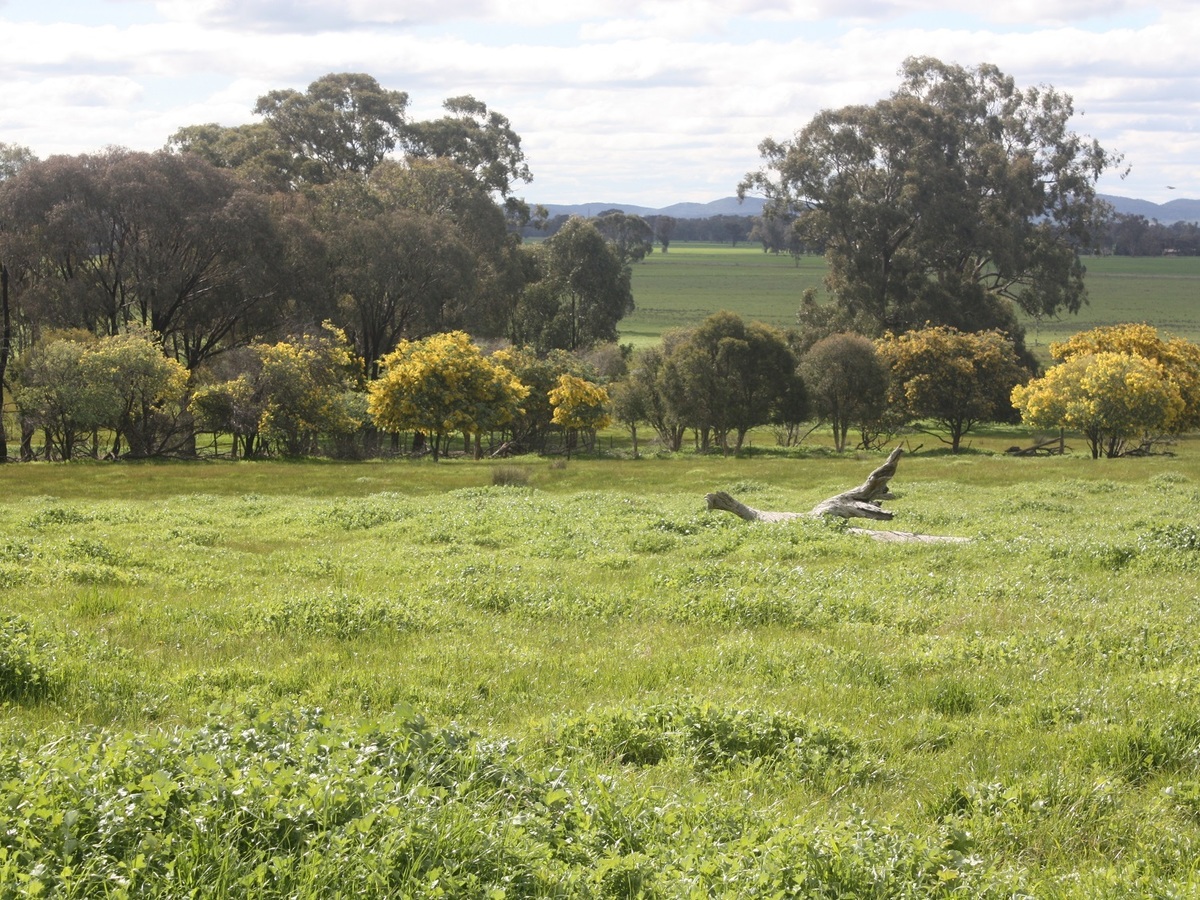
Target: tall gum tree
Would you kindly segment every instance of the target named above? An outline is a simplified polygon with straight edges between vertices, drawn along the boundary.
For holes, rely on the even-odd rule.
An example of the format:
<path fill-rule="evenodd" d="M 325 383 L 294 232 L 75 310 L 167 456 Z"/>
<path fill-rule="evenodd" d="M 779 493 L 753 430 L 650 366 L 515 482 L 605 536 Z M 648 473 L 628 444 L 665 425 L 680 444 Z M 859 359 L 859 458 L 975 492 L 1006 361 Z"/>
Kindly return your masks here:
<path fill-rule="evenodd" d="M 311 83 L 305 92 L 288 89 L 271 91 L 258 99 L 255 110 L 277 135 L 281 145 L 293 153 L 303 180 L 318 183 L 326 182 L 343 172 L 368 173 L 398 146 L 403 132 L 409 96 L 405 92 L 385 89 L 372 76 L 361 73 L 330 73 Z"/>
<path fill-rule="evenodd" d="M 532 345 L 540 352 L 556 348 L 575 351 L 617 339 L 617 323 L 634 309 L 630 269 L 593 223 L 573 215 L 558 232 L 530 252 L 537 269 L 537 278 L 526 290 L 514 314 L 511 336 L 515 343 Z"/>
<path fill-rule="evenodd" d="M 269 323 L 268 301 L 277 294 L 279 248 L 274 223 L 264 202 L 232 175 L 197 156 L 138 152 L 112 147 L 103 154 L 55 157 L 28 165 L 0 186 L 0 244 L 24 269 L 22 305 L 46 326 L 83 327 L 98 334 L 116 335 L 135 323 L 159 334 L 167 352 L 191 369 Z"/>
<path fill-rule="evenodd" d="M 401 209 L 444 222 L 470 254 L 470 302 L 462 304 L 458 321 L 445 321 L 442 328 L 460 327 L 476 335 L 497 337 L 506 336 L 513 311 L 525 283 L 526 275 L 519 247 L 521 238 L 508 228 L 503 209 L 495 203 L 487 187 L 479 182 L 473 172 L 449 158 L 410 158 L 404 161 L 386 161 L 373 171 L 369 188 L 383 207 Z"/>
<path fill-rule="evenodd" d="M 16 351 L 13 321 L 13 308 L 10 292 L 10 275 L 7 248 L 0 241 L 0 464 L 7 461 L 8 438 L 4 413 L 6 408 L 6 381 L 8 365 Z M 14 176 L 29 163 L 35 162 L 37 158 L 30 149 L 21 145 L 0 142 L 0 183 Z"/>
<path fill-rule="evenodd" d="M 768 214 L 793 217 L 804 242 L 825 246 L 829 264 L 828 287 L 848 315 L 865 315 L 881 330 L 903 331 L 930 322 L 969 331 L 999 328 L 1021 338 L 1013 306 L 1036 318 L 1077 311 L 1087 298 L 1077 251 L 1093 243 L 1107 208 L 1094 194 L 1097 178 L 1121 159 L 1071 130 L 1072 98 L 1049 87 L 1019 89 L 1011 78 L 989 63 L 970 69 L 923 56 L 905 61 L 898 90 L 878 103 L 821 111 L 790 140 L 764 139 L 759 148 L 765 164 L 740 182 L 739 197 L 758 192 L 768 199 Z"/>
<path fill-rule="evenodd" d="M 516 183 L 530 183 L 533 177 L 521 148 L 521 138 L 512 127 L 509 119 L 469 94 L 448 99 L 442 104 L 447 114 L 439 119 L 410 123 L 404 130 L 405 146 L 411 156 L 429 159 L 450 159 L 470 171 L 481 185 L 500 197 L 507 217 L 516 225 L 525 225 L 531 219 L 531 210 L 525 202 L 513 196 Z"/>

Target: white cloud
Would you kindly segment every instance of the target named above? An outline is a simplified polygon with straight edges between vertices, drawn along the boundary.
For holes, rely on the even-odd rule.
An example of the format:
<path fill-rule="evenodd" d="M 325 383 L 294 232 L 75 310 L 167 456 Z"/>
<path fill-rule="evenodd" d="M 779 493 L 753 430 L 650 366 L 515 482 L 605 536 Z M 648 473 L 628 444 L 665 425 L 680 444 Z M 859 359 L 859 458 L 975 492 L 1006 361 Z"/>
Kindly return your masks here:
<path fill-rule="evenodd" d="M 652 205 L 731 194 L 740 176 L 758 165 L 757 144 L 764 136 L 787 138 L 821 108 L 878 100 L 896 87 L 898 67 L 907 55 L 929 55 L 964 65 L 993 62 L 1023 86 L 1048 83 L 1075 97 L 1077 129 L 1126 154 L 1134 173 L 1113 192 L 1145 191 L 1147 199 L 1163 200 L 1166 183 L 1200 197 L 1200 176 L 1188 166 L 1198 155 L 1200 21 L 1187 1 L 1168 0 L 1148 11 L 1138 3 L 1018 0 L 1029 17 L 1009 22 L 1011 6 L 973 0 L 939 11 L 918 0 L 607 0 L 586 5 L 541 0 L 159 0 L 156 17 L 125 15 L 122 25 L 55 22 L 48 3 L 41 22 L 27 14 L 4 20 L 13 3 L 0 7 L 0 27 L 7 39 L 0 70 L 6 89 L 0 112 L 0 139 L 27 144 L 37 152 L 85 152 L 116 143 L 146 150 L 160 145 L 181 125 L 210 121 L 232 124 L 251 120 L 255 98 L 274 88 L 301 88 L 329 71 L 372 73 L 384 86 L 409 92 L 414 117 L 438 115 L 443 98 L 470 92 L 509 117 L 520 134 L 536 178 L 529 198 L 555 203 L 600 196 Z M 126 10 L 144 6 L 146 0 L 127 0 Z M 17 0 L 21 10 L 35 9 L 31 0 Z"/>

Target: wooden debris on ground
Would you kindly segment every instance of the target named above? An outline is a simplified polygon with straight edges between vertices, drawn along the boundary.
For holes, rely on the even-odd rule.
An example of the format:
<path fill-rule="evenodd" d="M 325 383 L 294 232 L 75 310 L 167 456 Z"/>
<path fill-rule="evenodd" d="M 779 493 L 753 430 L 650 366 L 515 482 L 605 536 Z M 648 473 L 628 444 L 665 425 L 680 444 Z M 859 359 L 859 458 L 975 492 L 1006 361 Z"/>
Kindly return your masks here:
<path fill-rule="evenodd" d="M 870 473 L 865 481 L 857 487 L 824 500 L 807 513 L 757 510 L 737 500 L 725 491 L 706 494 L 707 509 L 728 511 L 747 521 L 774 523 L 784 522 L 799 518 L 811 518 L 831 516 L 847 519 L 860 518 L 890 522 L 894 514 L 882 508 L 882 501 L 895 498 L 889 489 L 889 482 L 895 474 L 903 449 L 897 446 L 889 455 L 886 461 Z M 967 542 L 968 538 L 860 528 L 850 528 L 851 533 L 866 535 L 876 540 L 891 542 Z"/>

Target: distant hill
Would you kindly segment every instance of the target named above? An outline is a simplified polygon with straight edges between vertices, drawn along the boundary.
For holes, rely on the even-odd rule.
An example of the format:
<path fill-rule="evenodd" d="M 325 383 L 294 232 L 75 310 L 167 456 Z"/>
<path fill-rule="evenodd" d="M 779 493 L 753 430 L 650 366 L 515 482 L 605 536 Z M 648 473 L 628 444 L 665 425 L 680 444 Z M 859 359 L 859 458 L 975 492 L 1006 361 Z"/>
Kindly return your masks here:
<path fill-rule="evenodd" d="M 618 209 L 623 212 L 642 216 L 665 215 L 683 219 L 706 218 L 719 215 L 752 216 L 760 214 L 765 202 L 762 198 L 748 198 L 741 202 L 735 197 L 729 197 L 706 203 L 686 202 L 660 208 L 654 208 L 614 202 L 598 202 L 568 205 L 545 204 L 551 217 L 558 215 L 577 215 L 591 217 L 610 209 Z M 1167 225 L 1182 221 L 1200 222 L 1200 199 L 1180 199 L 1161 204 L 1143 200 L 1103 194 L 1101 198 L 1112 204 L 1119 214 L 1140 215 Z"/>
<path fill-rule="evenodd" d="M 685 202 L 661 208 L 654 208 L 614 202 L 604 203 L 598 202 L 568 205 L 543 204 L 551 217 L 559 215 L 578 215 L 586 217 L 593 217 L 606 210 L 617 209 L 623 212 L 642 216 L 665 215 L 683 219 L 693 219 L 706 218 L 720 215 L 751 216 L 760 214 L 765 202 L 762 198 L 748 198 L 742 203 L 735 196 L 706 203 Z"/>
<path fill-rule="evenodd" d="M 1192 199 L 1179 199 L 1170 201 L 1164 204 L 1158 204 L 1148 201 L 1108 195 L 1098 195 L 1112 205 L 1118 213 L 1129 215 L 1140 215 L 1149 220 L 1157 220 L 1160 224 L 1169 225 L 1179 221 L 1191 222 L 1200 222 L 1200 200 Z"/>

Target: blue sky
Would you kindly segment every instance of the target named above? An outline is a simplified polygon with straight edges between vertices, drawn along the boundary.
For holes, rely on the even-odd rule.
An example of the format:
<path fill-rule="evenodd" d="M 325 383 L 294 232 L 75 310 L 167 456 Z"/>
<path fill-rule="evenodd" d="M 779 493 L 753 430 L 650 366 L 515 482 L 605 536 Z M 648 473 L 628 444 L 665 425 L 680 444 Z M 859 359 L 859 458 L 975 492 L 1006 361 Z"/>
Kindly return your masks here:
<path fill-rule="evenodd" d="M 112 145 L 155 150 L 180 126 L 210 122 L 232 125 L 252 121 L 255 98 L 275 88 L 301 88 L 328 72 L 352 71 L 372 74 L 385 87 L 409 92 L 413 117 L 437 116 L 443 98 L 470 93 L 510 118 L 519 135 L 535 180 L 522 191 L 528 200 L 545 203 L 624 202 L 652 206 L 729 197 L 742 176 L 759 165 L 757 145 L 764 137 L 787 138 L 822 108 L 873 102 L 894 90 L 903 58 L 922 54 L 969 66 L 992 62 L 1025 86 L 1049 84 L 1075 98 L 1074 130 L 1125 156 L 1129 176 L 1107 175 L 1099 186 L 1104 192 L 1162 202 L 1200 195 L 1200 22 L 1192 0 L 1148 4 L 1113 0 L 967 0 L 946 6 L 903 0 L 391 0 L 0 0 L 0 141 L 28 146 L 38 155 L 93 152 Z"/>

